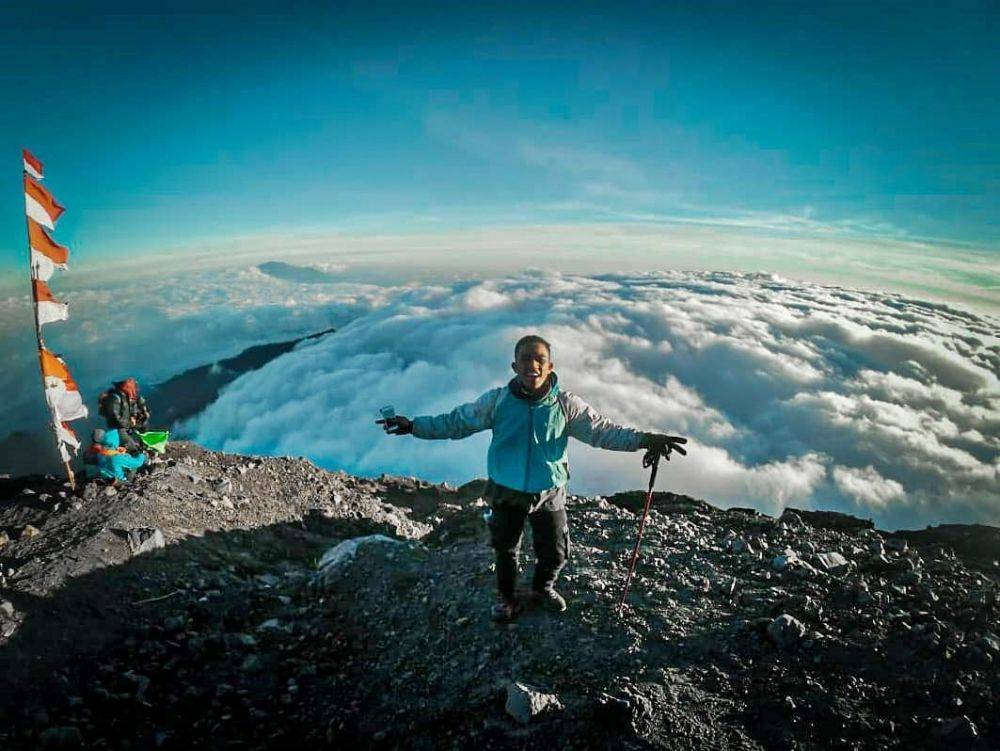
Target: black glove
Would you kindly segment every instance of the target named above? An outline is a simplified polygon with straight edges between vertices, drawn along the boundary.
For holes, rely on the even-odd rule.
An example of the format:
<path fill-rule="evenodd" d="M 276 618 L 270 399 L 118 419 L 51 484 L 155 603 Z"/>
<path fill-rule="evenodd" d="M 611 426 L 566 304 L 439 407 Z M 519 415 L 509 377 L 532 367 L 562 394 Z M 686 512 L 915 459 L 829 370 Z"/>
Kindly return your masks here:
<path fill-rule="evenodd" d="M 391 435 L 403 435 L 412 433 L 413 429 L 413 422 L 404 416 L 395 416 L 385 419 L 376 421 L 377 424 L 383 425 L 385 432 Z"/>
<path fill-rule="evenodd" d="M 671 452 L 676 451 L 682 455 L 686 455 L 686 451 L 682 446 L 688 441 L 685 437 L 673 436 L 651 433 L 647 433 L 644 437 L 643 447 L 648 449 L 647 454 L 651 454 L 663 457 L 669 461 Z"/>

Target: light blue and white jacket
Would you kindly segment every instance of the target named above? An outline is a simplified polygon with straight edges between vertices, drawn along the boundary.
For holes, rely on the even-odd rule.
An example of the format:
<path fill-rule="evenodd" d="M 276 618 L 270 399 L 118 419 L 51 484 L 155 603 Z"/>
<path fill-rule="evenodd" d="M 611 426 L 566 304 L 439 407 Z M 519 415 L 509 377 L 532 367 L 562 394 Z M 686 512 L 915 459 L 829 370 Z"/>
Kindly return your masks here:
<path fill-rule="evenodd" d="M 426 439 L 461 439 L 490 428 L 493 434 L 487 461 L 488 476 L 496 484 L 524 492 L 535 493 L 566 485 L 570 476 L 567 450 L 568 438 L 572 437 L 599 448 L 620 451 L 635 451 L 644 447 L 646 433 L 619 425 L 604 417 L 577 395 L 559 388 L 557 379 L 554 373 L 549 393 L 537 400 L 522 399 L 513 394 L 509 385 L 492 389 L 473 402 L 464 404 L 446 414 L 416 417 L 412 420 L 414 437 Z"/>

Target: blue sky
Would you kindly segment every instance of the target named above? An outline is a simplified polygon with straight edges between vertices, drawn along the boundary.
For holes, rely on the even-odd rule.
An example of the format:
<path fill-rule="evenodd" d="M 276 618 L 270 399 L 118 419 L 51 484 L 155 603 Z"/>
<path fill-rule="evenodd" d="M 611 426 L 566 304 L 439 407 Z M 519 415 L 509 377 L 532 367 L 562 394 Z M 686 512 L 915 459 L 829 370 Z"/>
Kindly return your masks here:
<path fill-rule="evenodd" d="M 534 4 L 365 4 L 245 3 L 237 12 L 178 1 L 162 12 L 129 4 L 100 3 L 100 11 L 46 4 L 45 11 L 5 10 L 0 32 L 0 142 L 9 158 L 10 182 L 0 215 L 1 271 L 10 272 L 24 265 L 24 234 L 17 169 L 21 144 L 45 161 L 49 187 L 69 209 L 56 233 L 83 265 L 216 239 L 284 231 L 419 232 L 520 225 L 608 222 L 684 222 L 785 232 L 916 238 L 998 252 L 999 65 L 994 51 L 999 13 L 994 3 L 758 4 L 576 4 L 539 10 Z"/>

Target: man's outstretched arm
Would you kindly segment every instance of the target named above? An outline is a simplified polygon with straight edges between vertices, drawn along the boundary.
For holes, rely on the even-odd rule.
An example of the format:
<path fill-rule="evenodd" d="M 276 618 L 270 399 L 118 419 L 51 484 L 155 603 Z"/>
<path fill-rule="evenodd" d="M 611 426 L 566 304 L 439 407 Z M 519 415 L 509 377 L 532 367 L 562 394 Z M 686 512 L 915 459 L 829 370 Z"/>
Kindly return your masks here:
<path fill-rule="evenodd" d="M 683 455 L 687 452 L 679 445 L 687 442 L 684 438 L 645 432 L 617 424 L 599 413 L 579 396 L 570 392 L 563 392 L 562 397 L 568 423 L 567 430 L 570 436 L 595 447 L 609 450 L 626 451 L 655 448 L 668 457 L 671 450 L 676 450 Z"/>
<path fill-rule="evenodd" d="M 450 412 L 434 416 L 420 416 L 410 419 L 400 416 L 393 417 L 378 422 L 383 425 L 390 434 L 411 434 L 418 438 L 429 439 L 460 439 L 492 427 L 493 414 L 496 401 L 502 391 L 501 387 L 485 393 L 475 401 L 461 405 Z"/>

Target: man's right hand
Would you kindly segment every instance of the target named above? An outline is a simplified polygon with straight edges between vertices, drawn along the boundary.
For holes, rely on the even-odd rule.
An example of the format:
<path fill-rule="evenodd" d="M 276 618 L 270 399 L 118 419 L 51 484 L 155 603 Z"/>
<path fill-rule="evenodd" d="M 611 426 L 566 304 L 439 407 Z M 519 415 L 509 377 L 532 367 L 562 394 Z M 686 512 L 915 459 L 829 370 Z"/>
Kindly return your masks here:
<path fill-rule="evenodd" d="M 682 446 L 688 442 L 686 438 L 678 436 L 674 436 L 652 433 L 648 433 L 644 435 L 643 447 L 648 449 L 648 451 L 663 457 L 669 461 L 671 452 L 675 451 L 684 456 L 688 453 Z"/>
<path fill-rule="evenodd" d="M 395 416 L 385 419 L 376 421 L 377 424 L 383 425 L 385 432 L 391 435 L 403 435 L 412 433 L 413 427 L 412 421 L 403 416 Z"/>

